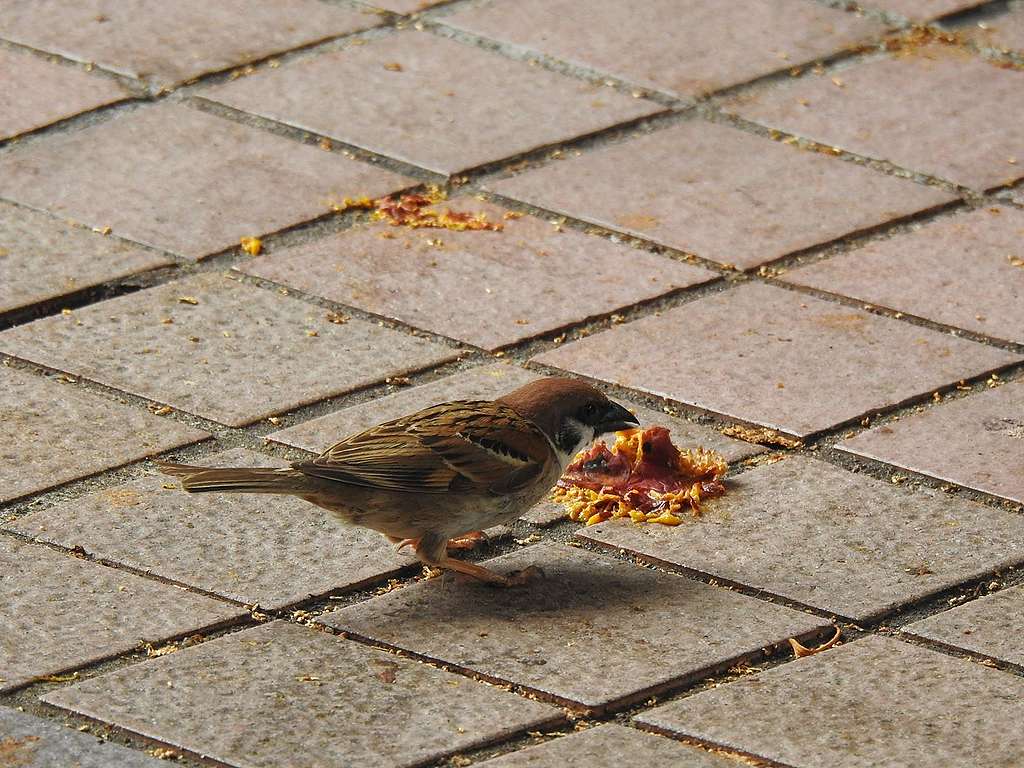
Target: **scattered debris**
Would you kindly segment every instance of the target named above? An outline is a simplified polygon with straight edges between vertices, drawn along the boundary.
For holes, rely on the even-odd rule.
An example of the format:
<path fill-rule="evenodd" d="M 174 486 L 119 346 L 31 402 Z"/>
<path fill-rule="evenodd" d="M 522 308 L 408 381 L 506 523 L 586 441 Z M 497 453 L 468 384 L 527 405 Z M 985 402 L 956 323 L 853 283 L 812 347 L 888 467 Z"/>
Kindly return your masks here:
<path fill-rule="evenodd" d="M 794 638 L 790 638 L 788 641 L 792 648 L 795 658 L 801 658 L 819 653 L 829 649 L 836 645 L 841 637 L 841 629 L 835 626 L 835 634 L 830 640 L 823 644 L 813 648 L 809 648 L 803 645 Z"/>
<path fill-rule="evenodd" d="M 240 240 L 240 245 L 243 251 L 251 256 L 256 256 L 260 254 L 262 249 L 262 241 L 256 237 L 242 237 Z"/>
<path fill-rule="evenodd" d="M 723 435 L 740 439 L 752 443 L 776 446 L 792 449 L 803 447 L 803 443 L 800 439 L 787 436 L 770 429 L 761 427 L 751 427 L 740 425 L 732 425 L 720 430 Z"/>

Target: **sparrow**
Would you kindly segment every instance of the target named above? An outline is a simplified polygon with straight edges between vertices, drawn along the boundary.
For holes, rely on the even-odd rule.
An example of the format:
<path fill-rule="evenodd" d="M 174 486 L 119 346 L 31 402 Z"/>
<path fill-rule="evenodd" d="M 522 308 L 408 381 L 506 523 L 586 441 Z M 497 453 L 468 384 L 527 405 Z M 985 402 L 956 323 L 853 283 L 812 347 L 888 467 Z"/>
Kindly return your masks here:
<path fill-rule="evenodd" d="M 285 468 L 211 468 L 157 461 L 160 471 L 181 478 L 181 488 L 188 492 L 270 493 L 296 496 L 329 511 L 342 522 L 378 531 L 400 548 L 410 546 L 423 564 L 464 574 L 498 586 L 521 585 L 542 572 L 534 566 L 507 575 L 449 556 L 449 541 L 516 518 L 544 498 L 579 451 L 601 435 L 636 426 L 639 422 L 630 412 L 585 382 L 563 378 L 546 378 L 531 382 L 494 400 L 462 400 L 438 404 L 343 439 L 312 460 L 296 462 Z"/>

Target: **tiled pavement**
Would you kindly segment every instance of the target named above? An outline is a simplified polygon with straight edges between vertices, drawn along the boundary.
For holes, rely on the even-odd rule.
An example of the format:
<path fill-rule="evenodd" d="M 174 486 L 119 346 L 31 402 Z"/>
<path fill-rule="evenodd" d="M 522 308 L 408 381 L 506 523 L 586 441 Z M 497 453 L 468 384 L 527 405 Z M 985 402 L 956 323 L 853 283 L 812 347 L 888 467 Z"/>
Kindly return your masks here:
<path fill-rule="evenodd" d="M 1024 705 L 1024 310 L 1024 2 L 877 0 L 857 11 L 830 0 L 520 2 L 509 0 L 306 0 L 206 3 L 0 0 L 0 694 L 0 766 L 157 766 L 159 756 L 190 766 L 740 765 L 813 766 L 1021 766 L 1019 723 Z M 151 469 L 147 457 L 269 465 L 325 448 L 340 436 L 446 398 L 489 397 L 556 370 L 590 378 L 684 443 L 718 449 L 731 461 L 730 492 L 677 529 L 611 521 L 583 530 L 545 501 L 478 554 L 505 570 L 536 562 L 547 578 L 514 593 L 433 577 L 368 532 L 345 530 L 308 504 L 269 497 L 184 497 Z M 377 197 L 438 184 L 452 210 L 484 213 L 501 231 L 409 230 L 345 209 L 345 198 Z M 795 660 L 790 637 L 812 647 L 834 634 L 843 642 L 820 654 Z M 256 257 L 239 248 L 242 237 L 263 238 Z"/>

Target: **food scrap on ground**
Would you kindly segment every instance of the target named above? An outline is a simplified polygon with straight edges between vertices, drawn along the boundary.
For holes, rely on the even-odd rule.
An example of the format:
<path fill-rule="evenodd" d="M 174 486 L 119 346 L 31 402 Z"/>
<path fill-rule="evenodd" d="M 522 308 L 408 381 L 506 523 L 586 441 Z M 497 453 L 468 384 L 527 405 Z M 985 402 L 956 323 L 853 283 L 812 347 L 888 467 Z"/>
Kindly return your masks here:
<path fill-rule="evenodd" d="M 747 442 L 768 445 L 772 445 L 787 448 L 798 448 L 804 444 L 799 439 L 787 436 L 770 429 L 761 427 L 749 427 L 741 425 L 727 426 L 720 431 L 723 435 L 743 440 Z"/>
<path fill-rule="evenodd" d="M 790 638 L 788 641 L 793 651 L 795 658 L 801 658 L 819 653 L 832 648 L 841 639 L 841 628 L 835 627 L 835 634 L 830 640 L 821 645 L 811 648 L 806 647 L 794 638 Z"/>
<path fill-rule="evenodd" d="M 447 199 L 447 194 L 438 187 L 430 187 L 425 194 L 407 194 L 396 197 L 386 197 L 375 200 L 366 197 L 344 198 L 341 204 L 331 206 L 337 213 L 355 209 L 372 210 L 371 220 L 388 223 L 393 226 L 403 226 L 413 228 L 435 228 L 456 231 L 479 231 L 483 230 L 500 231 L 505 227 L 502 223 L 490 221 L 486 213 L 480 212 L 475 213 L 454 211 L 448 208 L 441 210 L 432 210 L 433 206 Z"/>
<path fill-rule="evenodd" d="M 687 511 L 699 517 L 703 499 L 724 494 L 725 488 L 721 480 L 729 465 L 719 453 L 699 447 L 681 451 L 672 444 L 668 428 L 651 427 L 616 432 L 616 441 L 610 450 L 603 441 L 578 455 L 562 476 L 552 494 L 553 499 L 568 508 L 570 519 L 592 525 L 608 519 L 628 517 L 635 522 L 678 526 L 683 520 L 679 513 Z"/>
<path fill-rule="evenodd" d="M 256 237 L 242 237 L 240 240 L 240 244 L 243 251 L 252 256 L 256 256 L 259 255 L 262 249 L 262 241 Z"/>

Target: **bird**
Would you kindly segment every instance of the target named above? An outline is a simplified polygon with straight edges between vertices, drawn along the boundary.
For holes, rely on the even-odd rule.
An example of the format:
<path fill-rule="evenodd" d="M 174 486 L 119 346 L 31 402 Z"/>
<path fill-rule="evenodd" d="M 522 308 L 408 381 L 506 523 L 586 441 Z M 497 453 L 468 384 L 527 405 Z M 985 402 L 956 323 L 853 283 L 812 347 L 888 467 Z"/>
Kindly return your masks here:
<path fill-rule="evenodd" d="M 579 451 L 601 435 L 638 426 L 637 417 L 590 384 L 575 379 L 551 377 L 534 380 L 493 400 L 459 400 L 441 403 L 383 423 L 339 441 L 312 460 L 298 461 L 284 468 L 213 468 L 158 461 L 161 472 L 180 478 L 182 489 L 190 493 L 213 492 L 284 494 L 299 497 L 330 512 L 343 523 L 377 530 L 400 549 L 409 545 L 423 564 L 460 573 L 497 586 L 520 586 L 543 574 L 535 565 L 506 575 L 449 555 L 449 544 L 501 523 L 511 521 L 544 498 Z"/>

